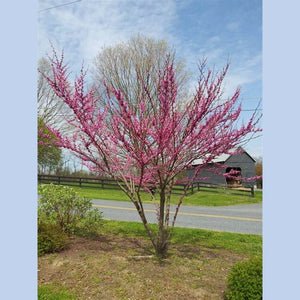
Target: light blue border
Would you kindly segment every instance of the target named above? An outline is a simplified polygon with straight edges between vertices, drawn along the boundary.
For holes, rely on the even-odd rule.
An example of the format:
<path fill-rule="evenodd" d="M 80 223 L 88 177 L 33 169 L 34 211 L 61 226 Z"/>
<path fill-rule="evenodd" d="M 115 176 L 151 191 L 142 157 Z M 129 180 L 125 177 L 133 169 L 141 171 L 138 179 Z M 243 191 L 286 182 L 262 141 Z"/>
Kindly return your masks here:
<path fill-rule="evenodd" d="M 0 149 L 1 159 L 1 215 L 0 219 L 1 241 L 0 253 L 1 259 L 1 299 L 37 299 L 37 284 L 36 215 L 36 133 L 36 77 L 37 43 L 37 1 L 7 1 L 2 3 L 0 15 L 1 45 L 0 49 L 1 53 L 1 105 L 0 111 L 1 145 Z"/>
<path fill-rule="evenodd" d="M 263 68 L 264 72 L 263 81 L 264 141 L 263 145 L 264 173 L 264 214 L 263 218 L 264 256 L 264 299 L 299 299 L 300 245 L 299 241 L 300 199 L 298 188 L 300 184 L 299 169 L 300 153 L 299 142 L 300 138 L 299 131 L 300 108 L 299 103 L 300 60 L 299 19 L 300 6 L 298 1 L 265 1 L 263 3 L 263 34 L 264 38 L 263 49 Z"/>
<path fill-rule="evenodd" d="M 299 294 L 300 247 L 299 242 L 299 205 L 300 197 L 298 193 L 299 179 L 299 126 L 298 121 L 300 117 L 299 96 L 300 45 L 299 40 L 299 4 L 295 0 L 279 1 L 263 0 L 264 52 L 263 64 L 264 74 L 263 88 L 264 98 L 264 249 L 264 299 L 295 299 Z M 36 299 L 37 266 L 36 251 L 36 104 L 37 2 L 33 1 L 6 1 L 1 8 L 0 26 L 1 34 L 1 115 L 0 119 L 1 137 L 1 188 L 2 186 L 0 227 L 1 233 L 1 299 Z"/>

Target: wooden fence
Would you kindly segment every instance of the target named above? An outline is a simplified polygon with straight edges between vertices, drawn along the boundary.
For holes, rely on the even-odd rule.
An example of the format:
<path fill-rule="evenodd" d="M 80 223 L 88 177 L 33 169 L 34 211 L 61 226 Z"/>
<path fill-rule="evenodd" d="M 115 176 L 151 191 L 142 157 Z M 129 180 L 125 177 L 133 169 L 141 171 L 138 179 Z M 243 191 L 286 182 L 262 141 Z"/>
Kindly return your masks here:
<path fill-rule="evenodd" d="M 116 182 L 115 180 L 106 178 L 81 177 L 64 176 L 50 175 L 38 175 L 38 182 L 41 183 L 55 183 L 63 185 L 77 186 L 82 187 L 89 187 L 107 189 L 119 189 L 119 187 Z"/>
<path fill-rule="evenodd" d="M 49 175 L 42 175 L 38 174 L 38 183 L 54 183 L 63 185 L 85 187 L 105 189 L 119 190 L 120 189 L 116 181 L 112 179 L 104 178 L 80 177 L 65 176 Z M 204 182 L 195 182 L 186 190 L 186 184 L 177 184 L 173 186 L 173 194 L 181 194 L 185 193 L 187 195 L 193 194 L 196 191 L 205 191 L 219 193 L 224 193 L 242 195 L 249 195 L 254 197 L 254 187 L 241 187 L 226 185 L 215 184 Z M 155 192 L 155 190 L 152 191 Z"/>
<path fill-rule="evenodd" d="M 245 186 L 227 185 L 218 184 L 203 182 L 194 182 L 190 189 L 192 194 L 196 188 L 197 191 L 207 191 L 219 193 L 224 193 L 240 195 L 249 195 L 254 198 L 254 188 L 253 186 L 243 187 Z"/>

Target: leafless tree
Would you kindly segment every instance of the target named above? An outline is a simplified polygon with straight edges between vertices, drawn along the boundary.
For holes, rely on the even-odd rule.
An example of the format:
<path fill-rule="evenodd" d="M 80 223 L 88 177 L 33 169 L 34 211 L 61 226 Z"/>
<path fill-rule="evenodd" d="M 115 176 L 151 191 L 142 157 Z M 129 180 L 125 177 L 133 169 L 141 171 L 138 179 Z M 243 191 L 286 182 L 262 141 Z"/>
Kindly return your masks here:
<path fill-rule="evenodd" d="M 37 97 L 38 106 L 37 109 L 38 114 L 38 118 L 43 120 L 43 122 L 49 125 L 54 126 L 57 121 L 58 116 L 61 112 L 62 106 L 63 104 L 58 99 L 52 89 L 50 89 L 45 79 L 41 74 L 41 73 L 49 75 L 51 71 L 51 67 L 47 59 L 41 58 L 38 62 L 38 70 L 40 71 L 38 74 Z"/>
<path fill-rule="evenodd" d="M 92 71 L 94 82 L 98 91 L 97 87 L 102 85 L 103 81 L 108 85 L 121 92 L 126 100 L 134 108 L 143 99 L 148 98 L 149 110 L 155 110 L 156 105 L 155 101 L 156 97 L 156 89 L 159 70 L 163 69 L 166 57 L 168 54 L 170 61 L 175 61 L 175 71 L 177 75 L 176 83 L 178 87 L 178 97 L 186 101 L 188 92 L 187 84 L 190 78 L 189 74 L 185 69 L 185 65 L 183 60 L 175 60 L 175 51 L 170 48 L 166 41 L 149 38 L 140 34 L 133 37 L 127 42 L 122 43 L 109 47 L 104 47 L 100 52 L 95 59 Z M 105 93 L 102 93 L 102 99 L 105 99 Z"/>

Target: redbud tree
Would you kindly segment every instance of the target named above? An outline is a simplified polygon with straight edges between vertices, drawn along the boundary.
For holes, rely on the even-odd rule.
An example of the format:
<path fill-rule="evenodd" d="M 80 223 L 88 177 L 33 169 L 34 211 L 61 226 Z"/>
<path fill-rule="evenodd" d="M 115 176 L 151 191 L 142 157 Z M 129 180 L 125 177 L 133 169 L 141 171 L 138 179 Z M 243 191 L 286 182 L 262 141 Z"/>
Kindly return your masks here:
<path fill-rule="evenodd" d="M 104 84 L 106 93 L 104 106 L 93 89 L 87 90 L 84 69 L 72 85 L 68 82 L 67 67 L 62 56 L 58 57 L 55 52 L 51 59 L 52 71 L 51 77 L 44 75 L 48 83 L 56 94 L 71 110 L 65 117 L 72 130 L 68 133 L 62 132 L 58 129 L 47 127 L 50 133 L 49 137 L 56 145 L 70 150 L 92 171 L 101 175 L 105 174 L 116 180 L 121 190 L 130 198 L 136 209 L 148 234 L 157 256 L 162 257 L 166 255 L 178 212 L 184 197 L 184 193 L 178 200 L 174 216 L 170 216 L 170 200 L 176 176 L 188 167 L 197 159 L 202 159 L 204 163 L 208 163 L 217 156 L 224 153 L 229 153 L 232 148 L 236 147 L 252 133 L 258 132 L 254 116 L 244 124 L 237 122 L 241 112 L 241 105 L 237 105 L 240 89 L 236 90 L 234 94 L 226 100 L 221 99 L 223 82 L 228 69 L 228 65 L 217 74 L 206 68 L 205 64 L 201 64 L 199 79 L 194 97 L 183 105 L 177 101 L 177 90 L 173 62 L 167 57 L 164 67 L 157 75 L 155 82 L 155 100 L 150 94 L 145 83 L 141 78 L 139 83 L 143 89 L 142 97 L 135 102 L 128 103 L 120 91 Z M 145 214 L 141 193 L 146 191 L 151 194 L 150 187 L 155 186 L 156 192 L 151 196 L 157 207 L 157 215 L 158 228 L 155 232 L 150 228 Z M 186 190 L 190 186 L 195 177 L 186 180 Z M 193 176 L 197 177 L 197 168 Z"/>

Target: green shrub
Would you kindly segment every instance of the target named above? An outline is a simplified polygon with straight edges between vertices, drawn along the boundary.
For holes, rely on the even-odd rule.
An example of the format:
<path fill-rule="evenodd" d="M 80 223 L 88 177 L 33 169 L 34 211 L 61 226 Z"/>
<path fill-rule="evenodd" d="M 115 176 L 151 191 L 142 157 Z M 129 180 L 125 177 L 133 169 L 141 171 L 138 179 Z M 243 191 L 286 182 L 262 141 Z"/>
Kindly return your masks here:
<path fill-rule="evenodd" d="M 101 215 L 97 209 L 95 209 L 87 212 L 84 218 L 80 218 L 72 228 L 72 233 L 78 236 L 89 237 L 93 237 L 97 235 L 98 233 L 99 227 L 103 225 L 103 220 L 101 216 Z"/>
<path fill-rule="evenodd" d="M 57 252 L 62 250 L 67 247 L 68 243 L 68 237 L 57 224 L 53 224 L 48 222 L 46 222 L 42 219 L 39 218 L 38 223 L 38 254 L 39 256 L 47 253 Z"/>
<path fill-rule="evenodd" d="M 258 300 L 262 299 L 262 257 L 255 257 L 246 262 L 239 262 L 234 266 L 229 274 L 228 278 L 228 282 L 226 294 L 226 300 Z"/>
<path fill-rule="evenodd" d="M 70 187 L 51 184 L 45 184 L 40 186 L 39 191 L 40 196 L 39 203 L 39 208 L 46 217 L 49 222 L 60 226 L 62 230 L 68 234 L 77 234 L 83 236 L 89 236 L 96 233 L 102 222 L 102 214 L 96 209 L 92 209 L 92 203 L 89 199 L 79 196 L 79 194 Z"/>

